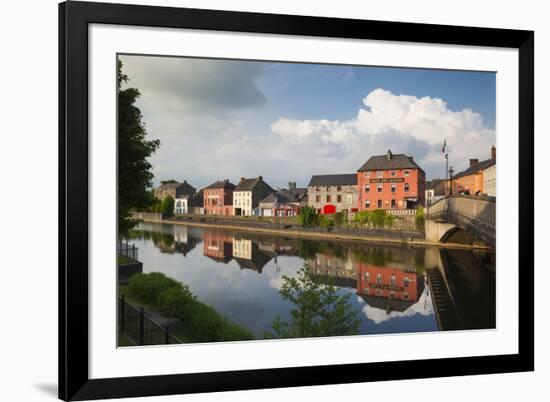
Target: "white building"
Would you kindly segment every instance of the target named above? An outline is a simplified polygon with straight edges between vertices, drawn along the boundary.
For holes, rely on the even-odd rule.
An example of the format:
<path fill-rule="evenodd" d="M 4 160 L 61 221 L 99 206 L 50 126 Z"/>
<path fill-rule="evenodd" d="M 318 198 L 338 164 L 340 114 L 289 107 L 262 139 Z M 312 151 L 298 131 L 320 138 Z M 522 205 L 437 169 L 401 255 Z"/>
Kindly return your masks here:
<path fill-rule="evenodd" d="M 188 203 L 189 196 L 186 195 L 179 198 L 176 198 L 174 204 L 174 214 L 186 214 L 189 212 Z"/>
<path fill-rule="evenodd" d="M 256 178 L 247 179 L 243 177 L 233 192 L 233 215 L 240 216 L 244 216 L 259 215 L 259 202 L 269 194 L 274 191 L 268 184 L 264 182 L 261 175 Z"/>

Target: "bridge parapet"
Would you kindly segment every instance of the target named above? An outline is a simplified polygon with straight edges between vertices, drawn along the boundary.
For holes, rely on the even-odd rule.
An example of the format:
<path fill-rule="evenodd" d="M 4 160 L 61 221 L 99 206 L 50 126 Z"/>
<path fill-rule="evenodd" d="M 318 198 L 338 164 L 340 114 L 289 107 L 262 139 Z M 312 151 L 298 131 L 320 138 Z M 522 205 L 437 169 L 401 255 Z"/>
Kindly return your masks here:
<path fill-rule="evenodd" d="M 470 234 L 479 239 L 484 241 L 492 246 L 495 246 L 496 210 L 496 201 L 495 197 L 489 197 L 467 196 L 460 195 L 447 197 L 436 202 L 427 209 L 426 216 L 427 220 L 452 223 L 463 228 Z"/>

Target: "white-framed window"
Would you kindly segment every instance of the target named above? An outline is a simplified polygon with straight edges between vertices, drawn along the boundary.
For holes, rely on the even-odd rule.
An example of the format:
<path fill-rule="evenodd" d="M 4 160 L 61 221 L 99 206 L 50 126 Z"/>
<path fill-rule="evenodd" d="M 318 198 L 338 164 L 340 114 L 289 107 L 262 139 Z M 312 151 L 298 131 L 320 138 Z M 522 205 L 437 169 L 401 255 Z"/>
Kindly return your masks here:
<path fill-rule="evenodd" d="M 391 185 L 391 192 L 394 193 L 396 192 L 396 185 L 397 184 L 393 183 Z"/>
<path fill-rule="evenodd" d="M 351 194 L 349 194 L 345 197 L 347 198 L 347 202 L 348 204 L 352 204 L 353 202 L 353 198 Z"/>
<path fill-rule="evenodd" d="M 368 185 L 365 185 L 365 192 L 368 193 L 370 192 L 370 184 L 366 184 Z"/>
<path fill-rule="evenodd" d="M 378 184 L 377 187 L 377 192 L 380 193 L 383 191 L 383 186 L 382 184 Z"/>
<path fill-rule="evenodd" d="M 377 176 L 378 178 L 382 178 L 383 176 L 383 171 L 377 171 Z"/>
<path fill-rule="evenodd" d="M 365 208 L 370 208 L 370 200 L 366 200 L 365 203 Z"/>
<path fill-rule="evenodd" d="M 404 170 L 404 175 L 405 177 L 409 177 L 410 175 L 410 171 L 408 170 Z"/>
<path fill-rule="evenodd" d="M 409 183 L 404 183 L 404 192 L 409 192 Z"/>
<path fill-rule="evenodd" d="M 392 177 L 396 176 L 397 172 L 396 170 L 392 170 L 390 173 Z"/>

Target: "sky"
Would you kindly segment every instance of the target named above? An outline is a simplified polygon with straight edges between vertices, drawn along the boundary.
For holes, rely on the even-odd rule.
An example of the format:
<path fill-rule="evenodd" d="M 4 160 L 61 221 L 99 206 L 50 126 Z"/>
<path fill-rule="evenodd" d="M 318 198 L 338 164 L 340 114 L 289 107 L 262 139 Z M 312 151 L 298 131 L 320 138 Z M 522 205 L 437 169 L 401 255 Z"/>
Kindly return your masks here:
<path fill-rule="evenodd" d="M 449 165 L 459 172 L 467 168 L 470 158 L 489 159 L 491 146 L 495 144 L 496 74 L 491 72 L 480 72 L 316 64 L 126 55 L 121 55 L 122 69 L 129 79 L 126 87 L 138 88 L 141 95 L 136 104 L 141 110 L 149 139 L 160 139 L 162 145 L 151 158 L 155 186 L 163 179 L 186 180 L 198 189 L 225 178 L 237 184 L 241 177 L 262 177 L 274 188 L 285 188 L 289 181 L 296 181 L 299 187 L 306 187 L 312 175 L 322 174 L 355 173 L 371 156 L 384 154 L 390 149 L 394 154 L 403 153 L 413 157 L 426 173 L 428 179 L 445 177 L 445 160 L 442 151 L 443 141 L 447 143 L 449 151 Z"/>

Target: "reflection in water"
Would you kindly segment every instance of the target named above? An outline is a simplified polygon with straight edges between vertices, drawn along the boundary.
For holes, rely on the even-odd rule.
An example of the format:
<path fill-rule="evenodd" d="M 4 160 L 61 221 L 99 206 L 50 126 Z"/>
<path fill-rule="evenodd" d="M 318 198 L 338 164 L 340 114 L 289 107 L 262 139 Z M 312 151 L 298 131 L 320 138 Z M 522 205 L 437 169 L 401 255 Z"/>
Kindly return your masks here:
<path fill-rule="evenodd" d="M 283 275 L 293 277 L 305 263 L 313 277 L 337 286 L 341 295 L 351 294 L 352 307 L 361 313 L 360 334 L 413 332 L 456 329 L 495 328 L 495 281 L 494 254 L 459 250 L 402 246 L 375 245 L 362 242 L 305 240 L 252 233 L 178 225 L 142 224 L 130 234 L 130 242 L 139 246 L 144 272 L 160 271 L 188 285 L 199 300 L 211 305 L 231 320 L 251 330 L 259 337 L 270 330 L 274 319 L 278 316 L 288 320 L 291 304 L 279 295 Z"/>

